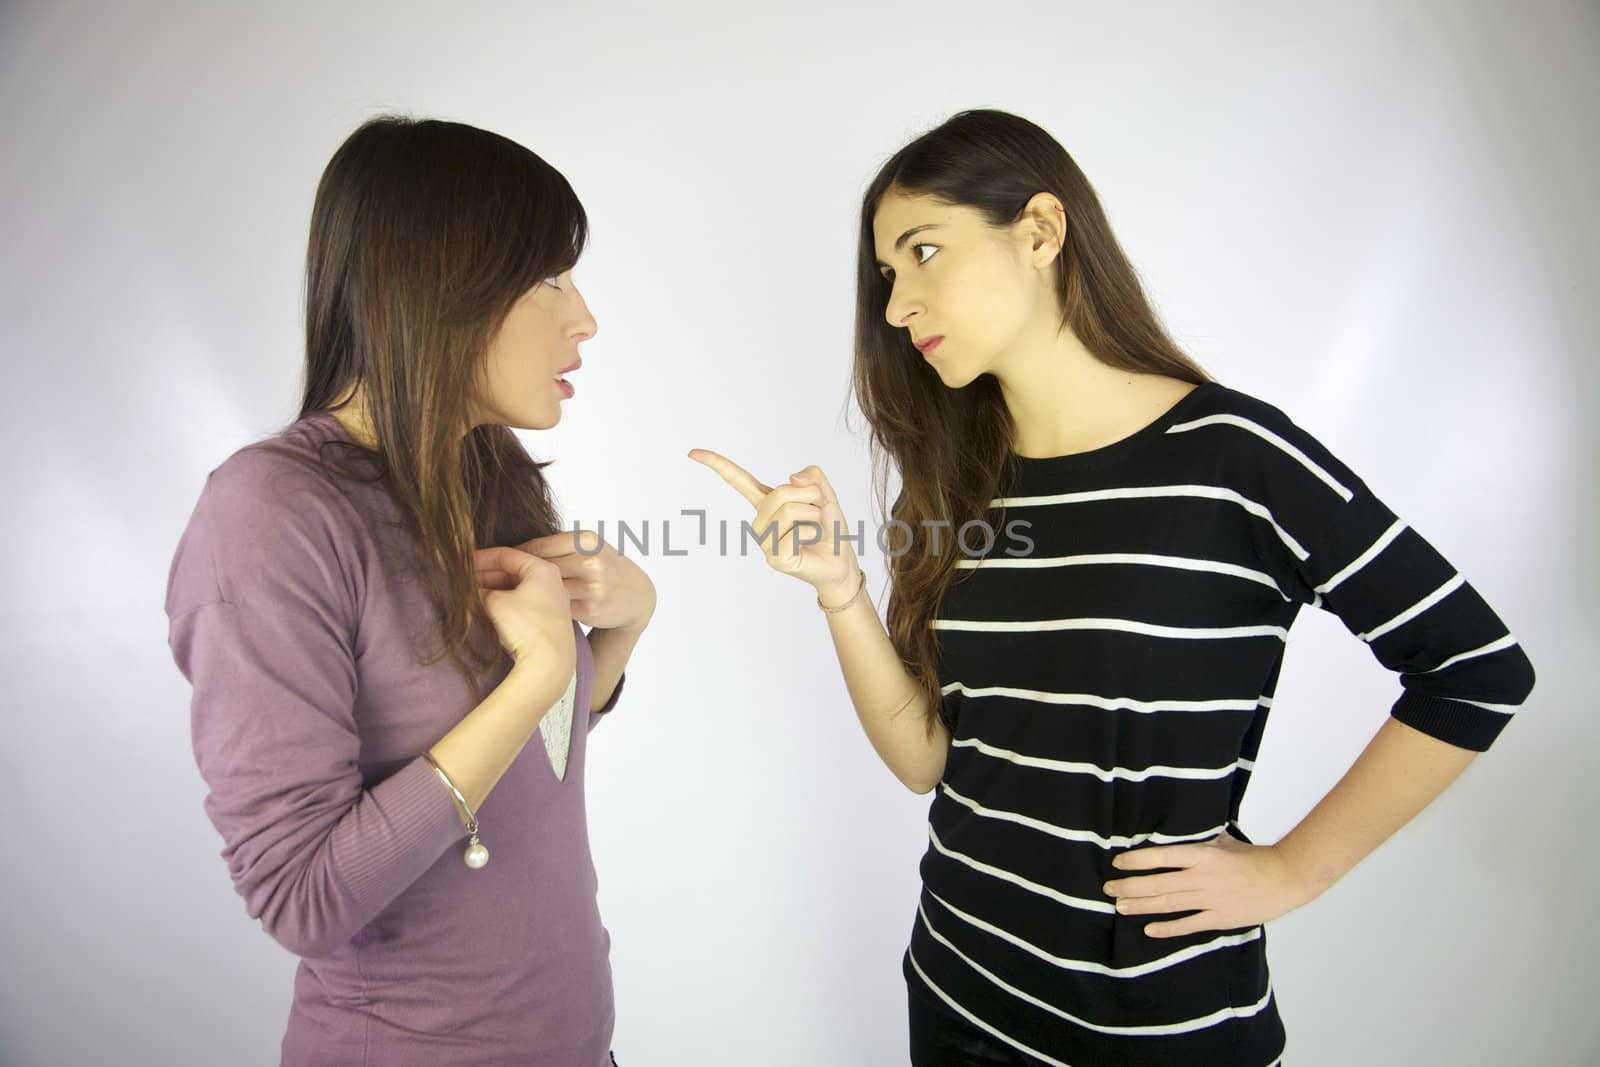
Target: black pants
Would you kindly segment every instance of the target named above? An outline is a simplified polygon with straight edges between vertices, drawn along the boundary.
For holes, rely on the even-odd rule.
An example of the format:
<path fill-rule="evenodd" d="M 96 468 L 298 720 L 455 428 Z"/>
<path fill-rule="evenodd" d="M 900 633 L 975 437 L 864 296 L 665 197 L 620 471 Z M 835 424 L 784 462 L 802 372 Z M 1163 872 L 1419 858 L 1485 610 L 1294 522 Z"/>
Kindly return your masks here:
<path fill-rule="evenodd" d="M 908 1010 L 911 1067 L 1032 1067 L 1042 1062 L 1001 1042 L 943 1006 L 937 1006 L 908 986 Z"/>

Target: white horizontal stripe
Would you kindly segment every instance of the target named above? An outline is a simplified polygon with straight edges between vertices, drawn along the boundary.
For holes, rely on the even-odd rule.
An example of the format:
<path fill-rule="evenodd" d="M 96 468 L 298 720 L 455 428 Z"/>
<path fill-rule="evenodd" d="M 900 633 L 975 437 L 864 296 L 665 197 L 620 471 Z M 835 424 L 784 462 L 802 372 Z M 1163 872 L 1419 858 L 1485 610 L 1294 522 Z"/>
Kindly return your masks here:
<path fill-rule="evenodd" d="M 1369 548 L 1344 568 L 1315 589 L 1318 594 L 1325 594 L 1339 585 L 1347 578 L 1358 571 L 1379 554 L 1402 532 L 1407 528 L 1405 523 L 1397 519 Z"/>
<path fill-rule="evenodd" d="M 1270 983 L 1266 994 L 1260 1002 L 1242 1007 L 1225 1007 L 1201 1017 L 1169 1023 L 1128 1026 L 1112 1026 L 1094 1023 L 1073 1015 L 1011 985 L 964 954 L 945 938 L 929 927 L 931 935 L 971 968 L 995 985 L 1016 997 L 1077 1025 L 1100 1033 L 1129 1036 L 1157 1036 L 1187 1033 L 1215 1026 L 1232 1018 L 1253 1016 L 1262 1010 L 1271 996 Z"/>
<path fill-rule="evenodd" d="M 1512 634 L 1508 632 L 1504 637 L 1471 650 L 1454 655 L 1428 671 L 1404 672 L 1399 673 L 1410 675 L 1425 674 L 1442 670 L 1464 660 L 1481 656 L 1514 646 L 1516 642 Z"/>
<path fill-rule="evenodd" d="M 1216 573 L 1242 578 L 1277 589 L 1275 580 L 1264 572 L 1239 565 L 1209 559 L 1144 553 L 1085 553 L 1064 556 L 1046 557 L 1020 556 L 997 556 L 958 559 L 955 566 L 960 569 L 1019 569 L 1050 568 L 1084 565 L 1144 565 Z"/>
<path fill-rule="evenodd" d="M 1055 704 L 1076 704 L 1098 707 L 1109 711 L 1122 709 L 1144 713 L 1163 711 L 1180 711 L 1201 712 L 1239 710 L 1252 711 L 1262 704 L 1261 699 L 1241 698 L 1222 698 L 1207 700 L 1166 699 L 1143 701 L 1128 697 L 1109 697 L 1084 693 L 1066 693 L 1005 686 L 970 687 L 957 680 L 941 686 L 941 695 L 958 691 L 967 697 L 1003 696 Z"/>
<path fill-rule="evenodd" d="M 1331 488 L 1346 502 L 1353 498 L 1353 493 L 1301 450 L 1276 433 L 1251 420 L 1232 414 L 1214 414 L 1169 427 L 1165 433 L 1183 432 L 1208 425 L 1230 425 L 1239 427 L 1267 441 L 1297 461 L 1307 470 Z"/>
<path fill-rule="evenodd" d="M 1009 932 L 960 909 L 928 889 L 929 895 L 950 912 L 970 925 L 993 935 L 1047 962 L 1064 969 L 1124 979 L 1135 978 L 1162 970 L 1215 950 L 1241 945 L 1260 939 L 1262 929 L 1258 926 L 1245 933 L 1224 935 L 1206 943 L 1192 945 L 1158 959 L 1142 964 L 1119 968 L 1096 962 L 1058 956 L 1040 948 Z M 918 910 L 932 933 L 932 925 L 919 900 Z"/>
<path fill-rule="evenodd" d="M 1297 558 L 1303 561 L 1308 558 L 1308 553 L 1275 519 L 1268 508 L 1227 487 L 1193 484 L 1106 489 L 1056 494 L 994 498 L 990 502 L 990 507 L 1021 507 L 1044 506 L 1062 503 L 1078 503 L 1111 499 L 1146 498 L 1188 496 L 1222 500 L 1237 504 L 1251 514 L 1267 521 L 1273 528 L 1276 534 Z"/>
<path fill-rule="evenodd" d="M 1359 635 L 1363 641 L 1371 641 L 1403 624 L 1431 607 L 1465 584 L 1465 578 L 1458 573 L 1426 597 L 1368 633 Z"/>
<path fill-rule="evenodd" d="M 1513 705 L 1483 702 L 1459 698 L 1440 698 L 1449 699 L 1509 716 L 1515 714 L 1522 705 Z"/>
<path fill-rule="evenodd" d="M 1146 843 L 1169 844 L 1192 842 L 1212 839 L 1224 831 L 1225 825 L 1219 825 L 1208 830 L 1186 835 L 1171 835 L 1154 832 L 1144 834 L 1103 836 L 1090 831 L 1064 827 L 1020 813 L 987 807 L 959 793 L 944 782 L 940 782 L 939 789 L 951 798 L 981 816 L 1028 827 L 1061 839 L 1097 845 L 1103 848 L 1125 848 Z"/>
<path fill-rule="evenodd" d="M 1016 765 L 1069 773 L 1088 774 L 1107 782 L 1115 780 L 1144 781 L 1153 778 L 1171 778 L 1193 780 L 1215 780 L 1229 777 L 1243 761 L 1217 768 L 1197 768 L 1154 765 L 1142 769 L 1116 768 L 1106 769 L 1091 763 L 1022 755 L 1013 751 L 990 745 L 976 738 L 963 738 L 952 741 L 952 747 L 970 747 L 986 755 L 1008 761 Z"/>
<path fill-rule="evenodd" d="M 1008 1044 L 1025 1052 L 1052 1067 L 1073 1067 L 1064 1061 L 1052 1057 L 1005 1034 L 990 1024 L 981 1019 L 959 1004 L 932 981 L 917 962 L 914 954 L 908 949 L 908 958 L 914 969 L 928 987 L 954 1011 L 974 1025 Z"/>
<path fill-rule="evenodd" d="M 1283 627 L 1268 625 L 1221 627 L 1186 627 L 1168 626 L 1127 619 L 1086 617 L 1014 621 L 1002 619 L 997 621 L 935 618 L 930 623 L 931 628 L 941 630 L 991 632 L 1042 632 L 1080 629 L 1121 631 L 1160 637 L 1203 640 L 1258 636 L 1270 636 L 1287 640 L 1287 630 Z"/>
<path fill-rule="evenodd" d="M 974 869 L 1011 883 L 1036 894 L 1073 908 L 1107 914 L 1117 914 L 1112 902 L 1075 897 L 1033 882 L 1013 873 L 945 847 L 929 824 L 929 838 L 935 849 L 942 854 Z"/>

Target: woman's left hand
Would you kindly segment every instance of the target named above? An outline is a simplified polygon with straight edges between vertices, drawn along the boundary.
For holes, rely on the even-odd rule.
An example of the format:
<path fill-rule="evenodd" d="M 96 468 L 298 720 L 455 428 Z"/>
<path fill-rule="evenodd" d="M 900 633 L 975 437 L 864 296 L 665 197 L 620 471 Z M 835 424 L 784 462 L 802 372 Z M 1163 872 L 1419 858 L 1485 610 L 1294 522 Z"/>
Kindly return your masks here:
<path fill-rule="evenodd" d="M 571 602 L 572 618 L 595 629 L 644 628 L 653 614 L 656 604 L 656 593 L 652 582 L 639 566 L 618 552 L 591 530 L 559 532 L 527 541 L 514 547 L 554 563 L 560 571 Z"/>
<path fill-rule="evenodd" d="M 1179 919 L 1147 924 L 1143 930 L 1150 937 L 1175 937 L 1206 930 L 1225 930 L 1249 927 L 1275 919 L 1310 901 L 1318 894 L 1292 871 L 1287 860 L 1275 846 L 1258 846 L 1241 841 L 1225 828 L 1222 834 L 1204 843 L 1146 847 L 1118 855 L 1112 862 L 1117 869 L 1133 871 L 1166 868 L 1182 868 L 1173 872 L 1115 879 L 1105 883 L 1104 891 L 1116 898 L 1117 911 L 1122 915 L 1161 914 L 1190 911 L 1196 912 Z"/>

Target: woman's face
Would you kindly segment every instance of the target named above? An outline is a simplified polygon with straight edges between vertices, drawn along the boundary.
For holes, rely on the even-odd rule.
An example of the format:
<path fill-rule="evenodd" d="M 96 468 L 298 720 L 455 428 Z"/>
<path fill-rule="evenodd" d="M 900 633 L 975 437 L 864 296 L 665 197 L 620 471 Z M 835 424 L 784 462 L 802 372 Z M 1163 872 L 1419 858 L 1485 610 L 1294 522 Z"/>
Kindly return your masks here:
<path fill-rule="evenodd" d="M 937 346 L 919 357 L 926 360 L 947 387 L 959 388 L 1000 366 L 1019 338 L 1052 315 L 1056 305 L 1050 285 L 1051 275 L 1036 268 L 1031 228 L 1023 223 L 1001 231 L 990 227 L 973 208 L 950 205 L 892 188 L 881 199 L 872 224 L 879 271 L 893 284 L 884 315 L 891 326 L 905 329 L 912 344 L 943 337 Z"/>
<path fill-rule="evenodd" d="M 561 404 L 572 393 L 571 371 L 579 361 L 577 344 L 593 336 L 598 327 L 569 271 L 539 283 L 519 298 L 490 343 L 479 386 L 474 425 L 487 422 L 525 429 L 548 429 L 560 422 Z"/>

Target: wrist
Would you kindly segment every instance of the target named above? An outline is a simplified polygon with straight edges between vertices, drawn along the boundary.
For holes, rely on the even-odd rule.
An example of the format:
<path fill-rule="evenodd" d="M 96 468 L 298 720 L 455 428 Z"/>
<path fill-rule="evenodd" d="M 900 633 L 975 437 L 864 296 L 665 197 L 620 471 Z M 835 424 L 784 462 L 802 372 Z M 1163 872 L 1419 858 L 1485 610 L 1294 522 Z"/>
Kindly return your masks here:
<path fill-rule="evenodd" d="M 570 664 L 562 664 L 553 657 L 542 657 L 535 660 L 523 659 L 515 661 L 501 684 L 509 684 L 520 699 L 543 710 L 560 698 L 576 668 L 575 655 Z"/>
<path fill-rule="evenodd" d="M 853 559 L 848 574 L 842 578 L 814 586 L 819 604 L 826 609 L 836 608 L 848 602 L 862 587 L 864 574 L 858 564 Z"/>
<path fill-rule="evenodd" d="M 1286 839 L 1270 847 L 1278 859 L 1283 876 L 1287 880 L 1302 903 L 1307 903 L 1321 895 L 1337 880 L 1337 876 L 1330 876 L 1331 872 L 1317 870 L 1315 864 L 1305 862 L 1303 857 L 1297 856 L 1294 844 Z"/>

